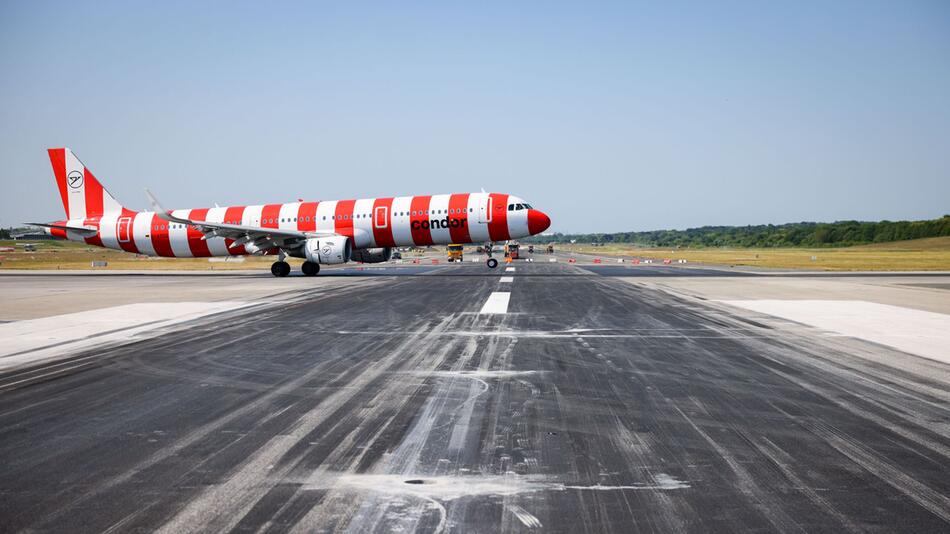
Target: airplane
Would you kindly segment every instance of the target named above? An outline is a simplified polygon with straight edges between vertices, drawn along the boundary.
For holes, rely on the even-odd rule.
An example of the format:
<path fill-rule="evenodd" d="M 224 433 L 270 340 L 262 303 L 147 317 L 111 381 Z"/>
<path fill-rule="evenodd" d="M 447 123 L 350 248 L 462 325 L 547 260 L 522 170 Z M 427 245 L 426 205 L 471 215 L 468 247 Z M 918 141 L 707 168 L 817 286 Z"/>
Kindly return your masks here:
<path fill-rule="evenodd" d="M 275 255 L 279 258 L 270 266 L 273 276 L 286 277 L 291 271 L 286 256 L 305 259 L 300 270 L 307 276 L 317 276 L 321 265 L 343 264 L 348 262 L 377 263 L 389 261 L 395 247 L 480 243 L 488 244 L 487 267 L 496 268 L 499 262 L 491 256 L 491 243 L 526 237 L 541 233 L 551 225 L 549 217 L 517 196 L 500 193 L 468 193 L 286 203 L 258 205 L 165 210 L 147 188 L 146 192 L 153 211 L 134 211 L 122 206 L 68 148 L 50 148 L 48 152 L 57 185 L 66 214 L 66 219 L 48 223 L 28 223 L 55 237 L 138 254 L 167 257 L 191 257 Z"/>

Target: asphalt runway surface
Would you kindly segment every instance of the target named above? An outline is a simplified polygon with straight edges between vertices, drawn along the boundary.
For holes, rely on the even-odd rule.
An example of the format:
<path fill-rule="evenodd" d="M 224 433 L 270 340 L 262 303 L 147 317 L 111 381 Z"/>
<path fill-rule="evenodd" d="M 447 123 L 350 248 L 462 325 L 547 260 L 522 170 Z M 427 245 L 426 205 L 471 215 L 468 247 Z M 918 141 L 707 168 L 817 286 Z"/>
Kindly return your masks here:
<path fill-rule="evenodd" d="M 599 274 L 603 269 L 537 262 L 517 264 L 515 272 L 489 271 L 481 264 L 421 269 L 398 277 L 384 271 L 330 291 L 302 290 L 275 303 L 211 316 L 156 336 L 0 377 L 0 531 L 91 532 L 324 532 L 699 532 L 777 531 L 782 532 L 947 532 L 950 527 L 950 409 L 946 403 L 948 367 L 877 345 L 739 315 L 738 311 Z M 506 314 L 479 314 L 492 292 L 510 292 Z M 637 268 L 642 276 L 664 274 L 661 266 Z"/>

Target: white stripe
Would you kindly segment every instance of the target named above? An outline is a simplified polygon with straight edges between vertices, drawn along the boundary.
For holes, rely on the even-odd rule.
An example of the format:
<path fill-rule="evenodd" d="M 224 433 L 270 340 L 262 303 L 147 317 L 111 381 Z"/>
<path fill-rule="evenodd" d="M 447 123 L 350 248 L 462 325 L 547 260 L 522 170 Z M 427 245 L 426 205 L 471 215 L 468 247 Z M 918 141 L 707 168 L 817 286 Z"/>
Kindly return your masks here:
<path fill-rule="evenodd" d="M 516 268 L 514 267 L 508 267 L 504 270 L 507 272 L 515 272 L 516 270 Z"/>
<path fill-rule="evenodd" d="M 296 231 L 298 227 L 298 223 L 295 220 L 299 212 L 299 207 L 302 202 L 293 202 L 282 204 L 279 210 L 279 228 L 289 230 Z"/>
<path fill-rule="evenodd" d="M 316 230 L 321 231 L 335 231 L 335 221 L 333 218 L 335 215 L 337 201 L 322 201 L 317 205 L 316 220 Z"/>
<path fill-rule="evenodd" d="M 375 242 L 374 237 L 371 218 L 369 216 L 372 212 L 374 199 L 356 199 L 354 206 L 354 214 L 358 216 L 354 220 L 354 246 L 359 247 L 366 247 L 375 246 Z M 367 214 L 367 218 L 362 216 Z"/>
<path fill-rule="evenodd" d="M 228 256 L 229 252 L 227 248 L 225 239 L 221 238 L 211 238 L 206 241 L 212 256 Z M 209 222 L 215 222 L 219 223 L 223 222 L 227 211 L 227 207 L 216 207 L 209 209 L 206 215 L 205 220 Z M 248 212 L 245 209 L 245 216 Z"/>
<path fill-rule="evenodd" d="M 151 212 L 140 212 L 133 218 L 133 234 L 135 245 L 140 253 L 148 255 L 155 255 L 155 253 L 151 238 L 152 230 L 152 219 L 154 214 Z"/>
<path fill-rule="evenodd" d="M 478 314 L 506 314 L 510 298 L 510 292 L 493 292 L 486 301 Z"/>
<path fill-rule="evenodd" d="M 67 178 L 66 188 L 67 192 L 68 214 L 68 219 L 83 219 L 86 217 L 85 196 L 85 169 L 83 165 L 68 147 L 65 151 L 65 159 Z M 69 186 L 69 175 L 72 173 L 79 173 L 83 180 L 78 181 L 76 187 Z"/>
<path fill-rule="evenodd" d="M 468 220 L 468 226 L 471 242 L 476 243 L 487 241 L 489 240 L 489 235 L 487 223 L 479 222 L 479 207 L 487 201 L 487 195 L 479 193 L 472 193 L 469 197 L 468 207 L 471 211 L 467 214 Z"/>
<path fill-rule="evenodd" d="M 393 202 L 391 215 L 393 238 L 397 246 L 406 246 L 413 245 L 410 222 L 411 218 L 408 213 L 410 210 L 412 197 L 396 197 Z"/>
<path fill-rule="evenodd" d="M 448 217 L 447 211 L 449 205 L 450 195 L 433 195 L 430 200 L 429 206 L 430 210 L 430 214 L 428 218 L 431 221 L 438 221 Z M 445 228 L 438 227 L 436 228 L 430 228 L 430 232 L 432 239 L 435 244 L 448 244 L 452 243 L 449 227 Z"/>
<path fill-rule="evenodd" d="M 503 276 L 505 277 L 501 277 L 499 281 L 501 283 L 513 283 L 513 277 L 511 276 Z"/>
<path fill-rule="evenodd" d="M 193 257 L 187 238 L 187 227 L 176 223 L 168 223 L 169 231 L 169 240 L 174 256 L 181 258 Z M 174 216 L 187 219 L 190 215 L 190 209 L 172 210 Z"/>

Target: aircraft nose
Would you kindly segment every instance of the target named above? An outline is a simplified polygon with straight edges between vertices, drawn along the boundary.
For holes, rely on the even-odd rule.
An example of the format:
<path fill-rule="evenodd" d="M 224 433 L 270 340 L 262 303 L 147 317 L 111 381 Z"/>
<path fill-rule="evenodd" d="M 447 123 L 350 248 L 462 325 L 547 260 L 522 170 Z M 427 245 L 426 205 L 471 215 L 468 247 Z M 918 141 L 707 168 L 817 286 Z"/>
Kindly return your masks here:
<path fill-rule="evenodd" d="M 527 214 L 529 234 L 534 235 L 539 234 L 546 230 L 551 224 L 550 218 L 544 213 L 538 210 L 530 209 Z"/>

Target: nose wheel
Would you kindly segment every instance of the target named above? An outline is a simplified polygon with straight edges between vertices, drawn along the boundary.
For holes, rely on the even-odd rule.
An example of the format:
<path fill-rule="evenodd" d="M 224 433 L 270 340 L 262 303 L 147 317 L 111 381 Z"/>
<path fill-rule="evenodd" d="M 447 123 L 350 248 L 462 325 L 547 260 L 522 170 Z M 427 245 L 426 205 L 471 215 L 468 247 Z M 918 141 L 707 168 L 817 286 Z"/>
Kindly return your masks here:
<path fill-rule="evenodd" d="M 493 258 L 489 258 L 486 263 L 489 268 L 493 269 L 497 267 L 498 266 L 498 262 L 497 260 Z"/>
<path fill-rule="evenodd" d="M 315 276 L 319 273 L 320 267 L 318 263 L 312 262 L 307 261 L 302 264 L 301 269 L 302 273 L 306 276 Z"/>
<path fill-rule="evenodd" d="M 281 261 L 277 261 L 272 264 L 271 270 L 272 274 L 276 277 L 284 277 L 288 276 L 291 270 L 290 266 L 287 262 Z"/>

